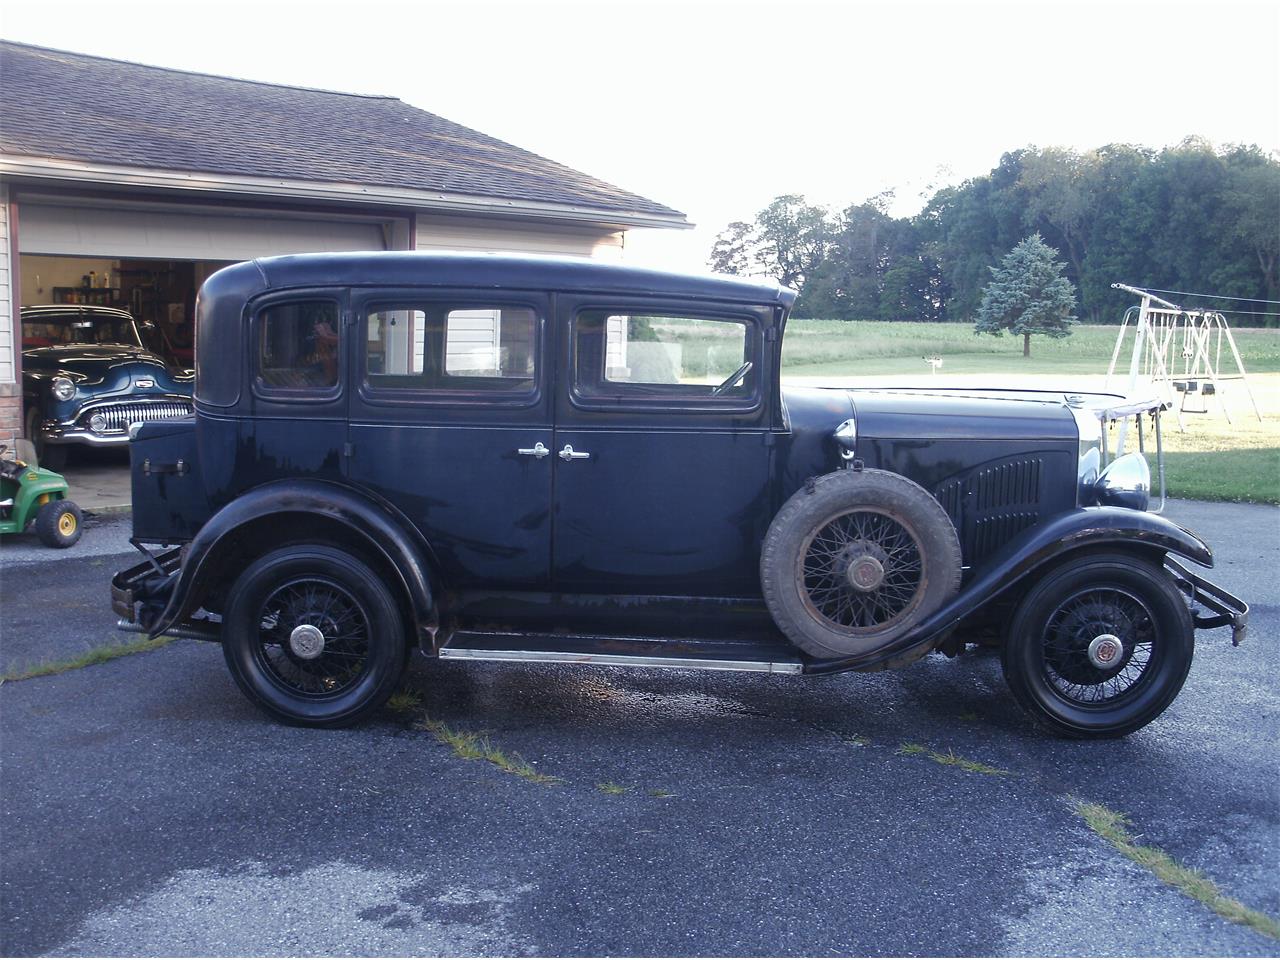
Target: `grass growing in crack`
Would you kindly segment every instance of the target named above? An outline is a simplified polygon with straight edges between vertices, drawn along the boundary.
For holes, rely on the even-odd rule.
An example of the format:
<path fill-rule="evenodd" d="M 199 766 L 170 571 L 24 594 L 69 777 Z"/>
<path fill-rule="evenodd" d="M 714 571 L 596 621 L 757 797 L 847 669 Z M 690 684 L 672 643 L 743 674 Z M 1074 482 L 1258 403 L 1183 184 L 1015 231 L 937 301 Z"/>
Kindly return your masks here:
<path fill-rule="evenodd" d="M 400 690 L 392 695 L 387 701 L 386 705 L 391 711 L 399 713 L 410 713 L 421 706 L 421 697 L 416 693 L 410 690 Z"/>
<path fill-rule="evenodd" d="M 1160 848 L 1138 844 L 1129 829 L 1132 825 L 1124 815 L 1101 805 L 1077 801 L 1073 804 L 1075 811 L 1095 833 L 1113 846 L 1125 857 L 1148 870 L 1161 881 L 1203 904 L 1228 921 L 1249 927 L 1271 938 L 1280 940 L 1280 922 L 1268 915 L 1247 907 L 1237 900 L 1224 895 L 1214 882 L 1199 872 L 1179 863 Z"/>
<path fill-rule="evenodd" d="M 861 747 L 868 746 L 871 742 L 869 738 L 855 734 L 843 736 L 843 742 L 850 746 Z"/>
<path fill-rule="evenodd" d="M 0 682 L 22 681 L 34 678 L 59 674 L 78 669 L 107 662 L 124 656 L 156 650 L 172 642 L 174 638 L 163 635 L 155 638 L 143 638 L 126 643 L 94 647 L 75 657 L 57 661 L 46 662 L 23 670 L 16 670 L 0 675 Z"/>
<path fill-rule="evenodd" d="M 903 743 L 896 752 L 901 756 L 924 755 L 934 762 L 946 766 L 954 766 L 969 772 L 993 776 L 1010 776 L 1010 771 L 998 768 L 958 755 L 949 749 L 945 754 L 915 743 Z"/>
<path fill-rule="evenodd" d="M 543 785 L 554 785 L 562 782 L 560 778 L 540 773 L 519 754 L 506 752 L 492 744 L 487 735 L 466 731 L 458 731 L 439 721 L 425 718 L 414 727 L 431 733 L 437 741 L 450 747 L 458 758 L 469 760 L 484 760 L 506 773 L 519 777 L 532 783 Z"/>
<path fill-rule="evenodd" d="M 656 789 L 649 789 L 647 792 L 650 797 L 658 799 L 663 799 L 674 798 L 676 795 L 668 790 L 654 788 Z"/>
<path fill-rule="evenodd" d="M 632 788 L 608 781 L 597 784 L 597 789 L 606 794 L 613 795 L 622 795 L 629 792 Z"/>

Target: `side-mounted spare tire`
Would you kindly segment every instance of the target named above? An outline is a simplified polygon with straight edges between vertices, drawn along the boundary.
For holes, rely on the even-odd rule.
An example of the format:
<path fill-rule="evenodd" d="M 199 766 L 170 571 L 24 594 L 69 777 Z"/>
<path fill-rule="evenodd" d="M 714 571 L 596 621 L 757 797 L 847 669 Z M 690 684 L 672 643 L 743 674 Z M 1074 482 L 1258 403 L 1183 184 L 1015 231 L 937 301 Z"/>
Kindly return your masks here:
<path fill-rule="evenodd" d="M 868 655 L 897 639 L 943 605 L 958 589 L 961 573 L 961 551 L 955 527 L 937 500 L 918 484 L 898 474 L 872 469 L 840 471 L 810 480 L 787 501 L 771 523 L 762 548 L 761 575 L 764 598 L 776 624 L 797 647 L 815 657 L 836 658 Z"/>

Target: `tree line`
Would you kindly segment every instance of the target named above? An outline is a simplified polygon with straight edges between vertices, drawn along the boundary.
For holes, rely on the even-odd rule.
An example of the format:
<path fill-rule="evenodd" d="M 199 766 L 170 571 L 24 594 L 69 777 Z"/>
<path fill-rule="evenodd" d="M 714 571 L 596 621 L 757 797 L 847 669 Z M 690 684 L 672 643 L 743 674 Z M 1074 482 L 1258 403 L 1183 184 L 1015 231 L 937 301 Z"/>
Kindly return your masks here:
<path fill-rule="evenodd" d="M 990 173 L 935 192 L 918 215 L 904 218 L 888 215 L 893 193 L 882 194 L 835 213 L 798 195 L 779 196 L 749 221 L 733 222 L 717 237 L 708 263 L 719 272 L 772 277 L 800 291 L 795 316 L 849 319 L 972 321 L 994 266 L 1022 240 L 1036 233 L 1061 256 L 1084 322 L 1118 322 L 1134 296 L 1110 289 L 1113 282 L 1246 299 L 1199 305 L 1230 308 L 1232 323 L 1279 325 L 1280 306 L 1251 301 L 1280 301 L 1280 161 L 1255 146 L 1214 147 L 1200 138 L 1158 151 L 1132 145 L 1110 145 L 1086 152 L 1032 147 L 1004 154 Z"/>

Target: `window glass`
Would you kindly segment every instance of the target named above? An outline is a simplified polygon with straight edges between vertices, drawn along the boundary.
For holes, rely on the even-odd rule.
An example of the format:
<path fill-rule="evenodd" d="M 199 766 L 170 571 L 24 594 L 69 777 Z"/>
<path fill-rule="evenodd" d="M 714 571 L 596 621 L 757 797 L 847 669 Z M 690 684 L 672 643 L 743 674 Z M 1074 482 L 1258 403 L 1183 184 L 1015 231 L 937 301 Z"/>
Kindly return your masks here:
<path fill-rule="evenodd" d="M 537 319 L 534 310 L 524 307 L 462 307 L 458 306 L 397 304 L 377 306 L 368 313 L 366 323 L 366 374 L 371 388 L 430 390 L 467 390 L 528 392 L 534 389 Z"/>
<path fill-rule="evenodd" d="M 577 390 L 586 395 L 728 398 L 751 397 L 756 382 L 747 325 L 744 321 L 590 309 L 579 314 L 575 325 Z"/>
<path fill-rule="evenodd" d="M 340 319 L 338 305 L 330 301 L 302 301 L 268 307 L 259 314 L 259 351 L 258 372 L 259 382 L 266 388 L 288 390 L 322 390 L 336 388 L 338 381 Z"/>

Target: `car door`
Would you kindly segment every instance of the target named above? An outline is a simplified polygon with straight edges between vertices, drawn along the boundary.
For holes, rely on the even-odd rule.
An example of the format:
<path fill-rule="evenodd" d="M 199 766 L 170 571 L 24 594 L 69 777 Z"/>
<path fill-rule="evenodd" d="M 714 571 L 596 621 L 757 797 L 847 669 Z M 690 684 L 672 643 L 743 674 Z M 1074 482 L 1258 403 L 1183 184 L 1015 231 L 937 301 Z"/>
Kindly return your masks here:
<path fill-rule="evenodd" d="M 525 590 L 545 589 L 550 577 L 551 405 L 544 383 L 543 341 L 550 300 L 546 294 L 465 290 L 379 289 L 353 293 L 353 378 L 347 471 L 351 481 L 390 502 L 421 530 L 437 559 L 445 586 L 452 591 L 473 588 Z"/>
<path fill-rule="evenodd" d="M 772 360 L 763 340 L 770 312 L 767 307 L 630 298 L 561 295 L 557 301 L 561 379 L 556 390 L 553 569 L 556 589 L 569 593 L 683 596 L 758 596 L 758 551 L 769 521 L 772 440 L 767 409 Z"/>

